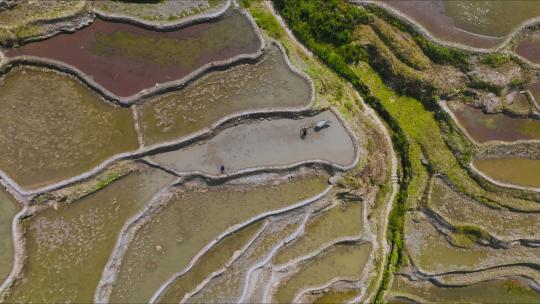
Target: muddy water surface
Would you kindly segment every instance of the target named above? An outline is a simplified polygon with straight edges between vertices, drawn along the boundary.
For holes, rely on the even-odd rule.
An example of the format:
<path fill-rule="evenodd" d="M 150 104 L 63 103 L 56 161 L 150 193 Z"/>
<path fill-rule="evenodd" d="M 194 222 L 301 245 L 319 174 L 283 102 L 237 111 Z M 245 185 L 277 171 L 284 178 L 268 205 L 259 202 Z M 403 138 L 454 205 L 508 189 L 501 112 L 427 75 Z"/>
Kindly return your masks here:
<path fill-rule="evenodd" d="M 226 129 L 207 141 L 179 150 L 161 154 L 151 157 L 152 160 L 162 165 L 180 172 L 198 171 L 211 175 L 219 175 L 221 164 L 225 167 L 225 173 L 231 173 L 250 168 L 270 166 L 284 166 L 303 161 L 320 159 L 344 166 L 352 165 L 355 159 L 355 151 L 352 139 L 344 127 L 330 110 L 314 116 L 296 120 L 290 119 L 276 119 L 262 120 L 236 126 Z M 331 126 L 318 132 L 310 130 L 305 140 L 300 138 L 299 132 L 302 127 L 307 127 L 322 120 L 331 120 Z"/>
<path fill-rule="evenodd" d="M 76 67 L 111 92 L 120 96 L 130 96 L 146 88 L 152 87 L 157 83 L 165 83 L 182 77 L 212 61 L 225 60 L 237 55 L 256 52 L 260 45 L 260 41 L 247 18 L 237 10 L 233 10 L 217 21 L 193 25 L 176 31 L 158 32 L 127 24 L 110 22 L 97 19 L 89 26 L 72 34 L 61 34 L 49 39 L 25 45 L 19 48 L 6 50 L 6 55 L 10 57 L 29 55 L 58 60 Z"/>
<path fill-rule="evenodd" d="M 517 118 L 502 114 L 485 114 L 479 109 L 457 102 L 447 102 L 448 106 L 461 125 L 465 128 L 467 132 L 472 138 L 481 143 L 494 140 L 510 142 L 520 140 L 525 140 L 540 139 L 540 120 L 524 118 Z"/>
<path fill-rule="evenodd" d="M 42 211 L 23 221 L 28 256 L 24 266 L 24 278 L 13 287 L 5 302 L 34 302 L 43 303 L 92 302 L 95 289 L 114 246 L 119 232 L 124 223 L 137 212 L 150 200 L 155 193 L 172 181 L 172 177 L 158 171 L 134 172 L 102 190 L 88 196 L 67 206 L 61 206 L 56 210 L 52 208 Z"/>
<path fill-rule="evenodd" d="M 528 282 L 521 278 L 515 277 L 495 279 L 468 286 L 447 288 L 437 286 L 430 282 L 417 282 L 411 281 L 402 276 L 395 276 L 391 292 L 403 293 L 419 297 L 431 303 L 534 303 L 540 303 L 540 294 L 529 287 Z"/>
<path fill-rule="evenodd" d="M 386 3 L 426 28 L 431 34 L 439 39 L 474 47 L 487 48 L 492 48 L 503 42 L 505 37 L 515 28 L 527 20 L 535 17 L 540 16 L 540 7 L 535 1 L 521 0 L 506 1 L 502 0 L 481 1 L 477 0 L 454 0 L 450 1 L 436 0 L 429 1 L 419 0 L 382 0 Z"/>
<path fill-rule="evenodd" d="M 274 301 L 278 303 L 291 303 L 295 297 L 303 288 L 316 287 L 327 283 L 332 279 L 336 277 L 359 278 L 368 260 L 372 247 L 370 243 L 366 243 L 361 245 L 336 245 L 309 263 L 303 266 L 301 270 L 293 275 L 287 280 L 281 283 L 274 295 Z"/>
<path fill-rule="evenodd" d="M 179 303 L 187 293 L 194 289 L 205 279 L 214 272 L 225 266 L 226 263 L 231 260 L 235 252 L 241 250 L 256 234 L 261 227 L 264 221 L 259 221 L 239 231 L 228 236 L 221 241 L 202 257 L 189 272 L 175 279 L 173 283 L 163 292 L 157 302 L 160 303 Z"/>
<path fill-rule="evenodd" d="M 536 160 L 515 158 L 506 158 L 504 159 L 495 159 L 475 160 L 473 164 L 477 169 L 496 180 L 507 183 L 524 186 L 536 187 L 540 187 L 540 160 Z"/>
<path fill-rule="evenodd" d="M 47 70 L 42 70 L 26 67 L 18 67 L 3 77 L 0 83 L 0 144 L 0 170 L 4 171 L 22 187 L 28 189 L 39 188 L 84 173 L 116 154 L 138 149 L 138 143 L 133 124 L 132 114 L 129 109 L 117 108 L 105 102 L 81 83 L 66 75 Z"/>
<path fill-rule="evenodd" d="M 226 187 L 191 189 L 177 188 L 171 200 L 161 209 L 151 216 L 149 220 L 136 234 L 126 253 L 121 266 L 117 281 L 111 296 L 111 302 L 147 302 L 160 286 L 174 274 L 185 268 L 191 260 L 200 250 L 230 227 L 243 222 L 261 213 L 286 207 L 305 199 L 312 197 L 321 192 L 327 187 L 327 176 L 312 177 L 296 178 L 295 180 L 277 185 Z"/>
<path fill-rule="evenodd" d="M 244 64 L 222 71 L 210 73 L 179 91 L 173 92 L 145 102 L 142 106 L 137 107 L 139 114 L 144 140 L 147 145 L 169 140 L 173 140 L 205 128 L 223 117 L 237 112 L 267 108 L 300 107 L 309 105 L 310 99 L 310 87 L 307 80 L 290 70 L 285 60 L 284 55 L 277 46 L 272 46 L 260 61 L 255 64 Z"/>
<path fill-rule="evenodd" d="M 2 189 L 0 189 L 0 284 L 3 282 L 12 270 L 14 255 L 14 246 L 12 234 L 12 223 L 14 216 L 21 210 L 12 196 Z"/>

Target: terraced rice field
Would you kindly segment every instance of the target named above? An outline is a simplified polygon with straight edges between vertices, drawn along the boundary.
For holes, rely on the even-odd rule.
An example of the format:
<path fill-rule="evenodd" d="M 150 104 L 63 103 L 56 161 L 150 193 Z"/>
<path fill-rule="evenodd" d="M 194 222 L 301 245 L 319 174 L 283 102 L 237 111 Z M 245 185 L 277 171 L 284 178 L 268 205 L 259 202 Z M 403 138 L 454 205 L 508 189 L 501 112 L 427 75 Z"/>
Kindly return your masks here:
<path fill-rule="evenodd" d="M 413 301 L 441 302 L 441 301 L 464 302 L 508 303 L 536 303 L 540 302 L 540 295 L 532 289 L 527 281 L 521 278 L 513 277 L 490 280 L 469 286 L 443 287 L 427 282 L 413 282 L 402 276 L 397 276 L 394 285 L 396 292 L 396 298 L 389 301 L 391 303 L 400 303 L 400 299 L 408 303 L 405 299 L 409 299 Z"/>
<path fill-rule="evenodd" d="M 477 160 L 473 162 L 476 168 L 488 176 L 498 181 L 505 183 L 538 188 L 540 187 L 540 176 L 538 173 L 540 169 L 540 160 L 513 158 L 507 158 L 503 159 L 493 159 Z"/>
<path fill-rule="evenodd" d="M 105 102 L 100 97 L 78 81 L 67 75 L 53 70 L 21 66 L 13 69 L 3 76 L 0 88 L 0 126 L 5 131 L 0 134 L 0 152 L 3 156 L 0 161 L 0 169 L 24 189 L 34 189 L 50 185 L 86 172 L 108 159 L 117 154 L 138 149 L 138 143 L 130 110 L 113 106 Z"/>
<path fill-rule="evenodd" d="M 146 170 L 142 172 L 134 172 L 102 190 L 87 196 L 66 206 L 59 205 L 38 211 L 21 222 L 26 241 L 25 250 L 28 257 L 23 264 L 23 280 L 18 280 L 8 294 L 6 302 L 91 302 L 103 270 L 116 241 L 116 237 L 125 221 L 136 214 L 158 191 L 172 181 L 172 176 L 158 171 Z"/>
<path fill-rule="evenodd" d="M 0 243 L 1 252 L 0 255 L 0 277 L 3 281 L 7 278 L 13 266 L 13 261 L 15 253 L 13 238 L 11 237 L 12 233 L 12 222 L 14 217 L 20 210 L 15 201 L 11 196 L 11 195 L 2 190 L 0 193 L 0 233 L 2 236 Z"/>
<path fill-rule="evenodd" d="M 439 39 L 479 48 L 492 48 L 501 44 L 509 33 L 524 22 L 540 15 L 540 10 L 534 2 L 525 0 L 510 1 L 483 1 L 459 0 L 453 1 L 439 0 L 427 2 L 415 0 L 408 1 L 390 0 L 382 1 L 418 23 L 434 36 Z"/>
<path fill-rule="evenodd" d="M 136 107 L 141 124 L 141 128 L 145 144 L 149 145 L 164 141 L 168 141 L 184 137 L 208 127 L 223 118 L 236 113 L 254 111 L 260 111 L 270 108 L 278 109 L 307 107 L 311 100 L 311 91 L 309 82 L 289 68 L 284 55 L 277 45 L 271 45 L 261 59 L 256 64 L 243 64 L 218 72 L 212 72 L 193 82 L 183 89 L 162 95 L 147 101 Z"/>
<path fill-rule="evenodd" d="M 258 215 L 285 208 L 298 202 L 315 196 L 328 187 L 324 176 L 321 177 L 308 177 L 278 185 L 273 185 L 254 187 L 232 187 L 218 188 L 174 189 L 170 199 L 162 203 L 166 205 L 151 216 L 148 220 L 136 233 L 119 269 L 118 282 L 113 288 L 110 301 L 119 302 L 147 302 L 162 283 L 188 266 L 189 262 L 209 243 L 236 225 L 239 225 Z"/>
<path fill-rule="evenodd" d="M 449 107 L 458 120 L 473 139 L 481 143 L 492 141 L 502 141 L 509 142 L 521 140 L 536 140 L 540 139 L 540 121 L 536 119 L 520 118 L 511 117 L 504 114 L 484 114 L 481 109 L 474 108 L 470 106 L 454 102 L 450 102 Z"/>
<path fill-rule="evenodd" d="M 67 64 L 79 70 L 110 92 L 123 97 L 132 95 L 156 85 L 177 80 L 212 62 L 228 60 L 235 56 L 257 52 L 261 42 L 246 16 L 236 10 L 231 10 L 226 16 L 214 22 L 196 24 L 176 31 L 154 31 L 124 23 L 111 22 L 98 19 L 90 25 L 72 34 L 61 34 L 50 39 L 7 50 L 6 57 L 31 56 L 58 61 L 60 65 Z"/>
<path fill-rule="evenodd" d="M 539 237 L 540 183 L 540 70 L 511 51 L 535 62 L 536 22 L 520 29 L 522 22 L 535 22 L 540 6 L 531 1 L 386 1 L 376 2 L 334 0 L 206 1 L 13 1 L 0 1 L 0 303 L 242 303 L 540 303 L 540 241 Z M 469 47 L 492 49 L 474 53 Z"/>
<path fill-rule="evenodd" d="M 270 119 L 257 121 L 244 125 L 240 125 L 226 129 L 214 137 L 197 145 L 151 157 L 151 161 L 159 165 L 178 172 L 200 172 L 207 175 L 232 174 L 251 168 L 262 167 L 280 167 L 294 165 L 299 163 L 319 160 L 347 167 L 355 163 L 355 150 L 353 140 L 336 116 L 331 112 L 327 111 L 312 117 L 306 117 L 302 119 Z M 315 131 L 311 129 L 305 139 L 300 138 L 299 132 L 303 128 L 308 128 L 319 121 L 329 121 L 331 127 Z M 225 171 L 221 173 L 221 166 L 225 167 Z"/>

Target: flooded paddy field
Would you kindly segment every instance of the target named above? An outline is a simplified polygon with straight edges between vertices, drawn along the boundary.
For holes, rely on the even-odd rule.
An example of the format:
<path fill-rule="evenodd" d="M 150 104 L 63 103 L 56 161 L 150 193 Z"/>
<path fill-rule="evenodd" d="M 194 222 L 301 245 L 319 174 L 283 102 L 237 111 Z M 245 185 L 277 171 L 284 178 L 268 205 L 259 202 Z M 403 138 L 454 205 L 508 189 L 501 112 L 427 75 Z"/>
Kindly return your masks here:
<path fill-rule="evenodd" d="M 436 178 L 432 187 L 428 207 L 444 218 L 447 221 L 455 225 L 480 227 L 496 237 L 501 238 L 505 241 L 512 241 L 520 239 L 529 239 L 540 240 L 540 223 L 537 213 L 528 213 L 514 212 L 507 209 L 494 209 L 494 208 L 467 198 L 450 188 L 443 180 Z M 506 171 L 512 171 L 507 168 Z"/>
<path fill-rule="evenodd" d="M 383 0 L 383 2 L 421 25 L 435 37 L 441 40 L 457 43 L 468 46 L 482 48 L 492 48 L 500 45 L 511 31 L 527 20 L 540 16 L 540 8 L 535 1 L 522 0 L 506 1 L 498 0 L 494 1 L 458 0 L 447 1 L 443 0 L 426 1 L 418 0 L 405 1 L 395 0 Z"/>
<path fill-rule="evenodd" d="M 287 166 L 303 161 L 310 161 L 322 160 L 342 166 L 351 166 L 355 160 L 355 150 L 353 140 L 347 131 L 332 111 L 326 111 L 317 115 L 300 119 L 265 119 L 228 128 L 207 141 L 179 150 L 165 153 L 150 157 L 153 162 L 179 172 L 199 172 L 210 175 L 220 175 L 220 166 L 225 166 L 225 173 L 230 174 L 246 169 L 276 166 Z M 301 139 L 300 130 L 323 120 L 330 120 L 330 127 L 317 131 L 310 129 L 305 139 Z"/>
<path fill-rule="evenodd" d="M 492 159 L 475 160 L 473 163 L 476 168 L 481 172 L 494 179 L 501 182 L 515 185 L 540 188 L 540 160 L 536 160 L 520 158 L 494 158 Z"/>
<path fill-rule="evenodd" d="M 25 241 L 26 258 L 24 262 L 22 279 L 18 280 L 10 290 L 5 302 L 92 302 L 94 292 L 121 228 L 128 219 L 133 216 L 160 190 L 173 180 L 172 176 L 161 172 L 143 170 L 134 172 L 97 192 L 68 205 L 60 203 L 53 207 L 38 211 L 32 216 L 21 220 Z"/>
<path fill-rule="evenodd" d="M 300 201 L 311 198 L 325 190 L 327 186 L 327 175 L 301 177 L 274 185 L 250 186 L 232 186 L 190 189 L 177 188 L 162 208 L 150 217 L 148 221 L 138 230 L 123 259 L 119 272 L 117 282 L 113 288 L 110 300 L 114 302 L 146 302 L 162 284 L 176 273 L 184 269 L 195 255 L 205 246 L 231 227 L 263 213 L 288 207 Z"/>
<path fill-rule="evenodd" d="M 0 80 L 0 130 L 0 169 L 6 173 L 0 182 L 16 195 L 25 213 L 17 221 L 17 244 L 12 244 L 11 221 L 21 209 L 10 196 L 0 191 L 0 232 L 5 235 L 0 244 L 0 278 L 8 278 L 0 289 L 0 303 L 83 303 L 96 302 L 137 303 L 153 301 L 157 303 L 200 302 L 232 302 L 291 301 L 297 298 L 315 302 L 342 301 L 359 296 L 371 279 L 368 271 L 382 266 L 371 264 L 375 248 L 384 259 L 384 253 L 370 228 L 383 232 L 386 224 L 375 227 L 364 218 L 381 217 L 394 190 L 378 188 L 390 183 L 385 161 L 391 152 L 367 155 L 369 143 L 373 154 L 380 143 L 389 144 L 379 121 L 369 115 L 360 98 L 332 73 L 317 67 L 312 70 L 289 42 L 269 39 L 262 44 L 257 28 L 241 4 L 217 0 L 193 2 L 171 1 L 126 3 L 106 0 L 85 3 L 80 16 L 51 21 L 54 25 L 40 41 L 14 40 L 14 46 L 1 49 L 5 72 Z M 288 58 L 305 72 L 323 75 L 313 81 L 291 65 Z M 217 62 L 218 66 L 186 80 L 189 74 Z M 198 139 L 180 142 L 199 131 L 207 132 Z M 360 153 L 373 157 L 355 166 Z M 0 0 L 0 14 L 12 8 Z M 23 251 L 14 258 L 14 245 Z M 249 58 L 226 66 L 223 62 Z M 369 141 L 369 132 L 381 136 Z M 217 17 L 231 3 L 234 7 Z M 343 107 L 335 108 L 337 98 Z M 246 175 L 234 173 L 254 170 Z M 60 27 L 65 31 L 53 36 Z M 368 209 L 378 204 L 376 212 Z M 318 109 L 307 109 L 317 103 Z"/>
<path fill-rule="evenodd" d="M 497 249 L 490 247 L 469 242 L 466 247 L 460 247 L 452 245 L 435 227 L 419 214 L 415 214 L 407 217 L 405 228 L 407 232 L 405 239 L 408 253 L 415 266 L 427 273 L 442 273 L 458 271 L 471 271 L 504 265 L 521 263 L 529 265 L 533 265 L 539 261 L 540 257 L 540 248 L 536 248 L 517 245 L 509 248 L 503 248 Z"/>
<path fill-rule="evenodd" d="M 83 173 L 90 170 L 102 162 L 116 154 L 138 149 L 138 143 L 134 128 L 132 114 L 129 109 L 115 107 L 105 102 L 90 90 L 75 79 L 56 71 L 21 66 L 13 69 L 2 77 L 0 84 L 0 129 L 4 130 L 0 134 L 0 168 L 24 189 L 36 189 Z"/>
<path fill-rule="evenodd" d="M 238 112 L 260 110 L 267 108 L 284 108 L 305 107 L 309 105 L 311 98 L 311 89 L 307 79 L 292 71 L 287 64 L 283 53 L 274 43 L 267 50 L 260 61 L 254 64 L 245 64 L 233 67 L 224 71 L 212 72 L 190 84 L 182 90 L 166 94 L 144 102 L 137 109 L 145 144 L 149 145 L 164 141 L 170 141 L 190 134 L 209 126 L 224 117 Z"/>
<path fill-rule="evenodd" d="M 441 303 L 523 303 L 540 303 L 540 293 L 531 288 L 527 280 L 519 277 L 505 277 L 486 281 L 472 285 L 464 286 L 441 287 L 427 281 L 412 281 L 403 276 L 398 275 L 394 279 L 393 285 L 391 290 L 393 295 L 402 295 L 422 302 Z M 391 300 L 388 303 L 398 303 Z"/>
<path fill-rule="evenodd" d="M 365 243 L 361 244 L 338 244 L 331 247 L 321 255 L 301 266 L 300 270 L 278 285 L 273 295 L 272 301 L 278 303 L 292 303 L 295 298 L 303 289 L 317 287 L 326 284 L 331 280 L 337 277 L 353 279 L 358 278 L 362 275 L 362 272 L 368 261 L 372 248 L 371 243 Z"/>
<path fill-rule="evenodd" d="M 227 60 L 237 55 L 255 53 L 259 49 L 261 42 L 249 19 L 237 10 L 231 10 L 219 20 L 192 25 L 175 31 L 154 31 L 128 24 L 111 22 L 97 19 L 90 25 L 72 34 L 61 34 L 49 39 L 24 45 L 18 48 L 6 49 L 5 54 L 9 57 L 28 55 L 57 60 L 77 68 L 110 92 L 119 96 L 129 96 L 156 85 L 179 79 L 211 62 Z"/>
<path fill-rule="evenodd" d="M 325 292 L 312 296 L 314 299 L 313 303 L 316 304 L 339 303 L 347 303 L 359 295 L 359 291 L 355 289 L 346 289 L 344 290 L 333 290 Z"/>
<path fill-rule="evenodd" d="M 448 106 L 458 121 L 465 129 L 470 136 L 475 140 L 481 143 L 496 140 L 510 142 L 520 140 L 535 140 L 540 139 L 540 120 L 534 119 L 511 117 L 504 114 L 486 114 L 480 109 L 464 104 L 457 102 L 448 102 Z"/>
<path fill-rule="evenodd" d="M 17 1 L 2 1 L 0 12 L 0 45 L 12 45 L 35 38 L 41 35 L 49 35 L 62 30 L 77 28 L 77 24 L 70 19 L 76 19 L 90 21 L 91 17 L 87 14 L 88 2 L 83 0 L 64 1 L 52 0 L 43 0 L 39 1 L 27 0 L 19 0 Z"/>
<path fill-rule="evenodd" d="M 4 281 L 12 270 L 15 250 L 13 241 L 12 230 L 12 222 L 14 217 L 21 209 L 13 197 L 3 189 L 0 189 L 0 281 Z"/>
<path fill-rule="evenodd" d="M 532 84 L 528 87 L 534 99 L 536 104 L 537 110 L 540 110 L 540 82 L 537 82 Z"/>
<path fill-rule="evenodd" d="M 194 266 L 186 273 L 174 279 L 170 285 L 163 291 L 157 300 L 158 303 L 178 303 L 187 293 L 192 291 L 210 275 L 226 265 L 232 259 L 235 252 L 241 251 L 243 247 L 247 245 L 249 241 L 256 237 L 264 222 L 258 221 L 226 237 L 217 244 L 200 258 Z"/>
<path fill-rule="evenodd" d="M 15 5 L 9 9 L 3 10 L 0 13 L 0 26 L 13 27 L 31 21 L 56 18 L 63 15 L 69 15 L 79 10 L 83 6 L 85 1 L 81 0 L 66 1 L 44 0 L 38 2 L 29 0 L 23 0 L 19 1 L 16 1 Z"/>
<path fill-rule="evenodd" d="M 277 265 L 284 264 L 316 251 L 322 246 L 340 237 L 355 237 L 363 234 L 363 204 L 359 202 L 338 202 L 338 204 L 329 210 L 322 212 L 309 220 L 305 225 L 304 232 L 299 238 L 280 249 L 274 258 L 273 263 Z"/>
<path fill-rule="evenodd" d="M 272 220 L 256 241 L 251 244 L 247 250 L 224 271 L 221 275 L 214 278 L 205 285 L 203 289 L 191 296 L 186 302 L 191 303 L 238 303 L 242 296 L 245 288 L 249 286 L 252 280 L 256 279 L 252 273 L 247 277 L 249 269 L 262 262 L 268 260 L 268 256 L 278 247 L 294 236 L 303 221 L 303 216 L 283 217 Z M 258 300 L 253 302 L 262 302 Z"/>
<path fill-rule="evenodd" d="M 540 37 L 537 35 L 533 36 L 520 41 L 515 48 L 515 52 L 533 63 L 540 64 Z"/>

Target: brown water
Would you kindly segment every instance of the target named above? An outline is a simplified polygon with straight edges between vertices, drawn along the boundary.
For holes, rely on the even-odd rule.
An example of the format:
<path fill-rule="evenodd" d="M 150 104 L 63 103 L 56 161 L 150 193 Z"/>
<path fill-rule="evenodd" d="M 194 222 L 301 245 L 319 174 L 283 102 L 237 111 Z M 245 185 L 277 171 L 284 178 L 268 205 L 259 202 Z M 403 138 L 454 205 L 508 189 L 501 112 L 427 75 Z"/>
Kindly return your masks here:
<path fill-rule="evenodd" d="M 421 0 L 382 0 L 386 3 L 420 24 L 436 37 L 440 39 L 455 42 L 474 47 L 491 48 L 503 42 L 505 37 L 515 28 L 525 21 L 540 15 L 540 7 L 535 1 L 521 0 L 506 1 L 502 0 L 454 0 L 450 1 L 436 0 L 427 1 Z"/>
<path fill-rule="evenodd" d="M 407 217 L 406 224 L 406 228 L 405 243 L 411 258 L 416 266 L 428 273 L 437 273 L 455 271 L 469 271 L 497 266 L 502 264 L 521 263 L 534 263 L 540 259 L 540 248 L 533 248 L 521 246 L 517 246 L 506 249 L 495 249 L 485 246 L 472 244 L 470 248 L 463 248 L 452 246 L 443 235 L 438 232 L 427 220 L 420 218 L 414 221 Z"/>
<path fill-rule="evenodd" d="M 225 173 L 231 173 L 250 168 L 268 166 L 284 166 L 303 161 L 320 159 L 345 166 L 353 164 L 355 157 L 354 145 L 350 136 L 334 114 L 330 110 L 314 116 L 296 120 L 286 119 L 262 120 L 247 124 L 243 124 L 226 129 L 207 141 L 179 150 L 156 155 L 150 158 L 155 162 L 179 172 L 199 171 L 211 175 L 220 175 L 220 165 L 225 165 Z M 301 139 L 299 133 L 300 129 L 311 125 L 321 120 L 331 120 L 331 126 L 318 132 L 311 130 L 305 139 Z"/>
<path fill-rule="evenodd" d="M 430 282 L 425 281 L 413 282 L 402 276 L 395 276 L 392 288 L 392 292 L 403 293 L 422 298 L 428 302 L 437 303 L 469 303 L 473 302 L 478 303 L 540 303 L 540 294 L 529 287 L 527 281 L 519 277 L 515 277 L 495 279 L 479 283 L 469 286 L 448 288 L 436 286 Z"/>
<path fill-rule="evenodd" d="M 179 303 L 183 298 L 186 293 L 192 291 L 200 283 L 211 274 L 223 267 L 232 257 L 235 252 L 242 249 L 249 240 L 253 238 L 262 225 L 263 221 L 259 221 L 239 231 L 228 236 L 221 241 L 203 256 L 199 260 L 190 271 L 174 280 L 174 281 L 161 295 L 157 302 L 160 303 Z"/>
<path fill-rule="evenodd" d="M 503 159 L 495 159 L 475 160 L 474 165 L 477 169 L 496 180 L 517 185 L 535 187 L 540 187 L 540 160 L 536 160 L 515 158 L 507 158 Z"/>
<path fill-rule="evenodd" d="M 167 94 L 146 102 L 137 108 L 139 115 L 144 138 L 146 145 L 179 138 L 207 127 L 222 117 L 238 112 L 273 107 L 296 107 L 307 106 L 310 101 L 310 88 L 307 81 L 289 69 L 283 54 L 277 46 L 271 46 L 262 59 L 257 64 L 246 64 L 222 71 L 210 73 L 181 90 Z"/>
<path fill-rule="evenodd" d="M 538 214 L 532 213 L 519 213 L 504 209 L 499 210 L 490 208 L 484 204 L 473 201 L 455 192 L 450 188 L 440 179 L 435 179 L 430 198 L 429 207 L 432 209 L 452 224 L 469 225 L 481 227 L 491 234 L 508 241 L 512 241 L 518 239 L 540 239 L 540 222 L 538 219 Z"/>
<path fill-rule="evenodd" d="M 302 269 L 280 284 L 275 293 L 273 301 L 280 303 L 291 303 L 295 297 L 303 288 L 312 287 L 317 287 L 327 283 L 335 277 L 359 278 L 368 260 L 372 247 L 370 243 L 366 243 L 361 245 L 336 245 L 321 256 L 316 258 L 312 262 L 305 265 Z"/>
<path fill-rule="evenodd" d="M 24 266 L 24 279 L 20 280 L 11 290 L 5 302 L 38 302 L 42 303 L 61 302 L 92 302 L 95 289 L 101 276 L 104 267 L 115 244 L 119 232 L 124 223 L 144 206 L 157 191 L 172 181 L 172 177 L 158 171 L 132 173 L 100 191 L 66 206 L 60 206 L 58 210 L 50 208 L 22 221 L 25 233 L 27 257 Z"/>
<path fill-rule="evenodd" d="M 286 207 L 320 193 L 327 187 L 327 176 L 295 178 L 289 182 L 276 185 L 202 188 L 198 189 L 177 189 L 172 199 L 160 210 L 137 232 L 124 257 L 118 276 L 117 284 L 112 289 L 111 302 L 147 302 L 160 286 L 174 274 L 184 269 L 195 255 L 206 245 L 230 227 L 243 222 L 261 213 Z"/>
<path fill-rule="evenodd" d="M 457 102 L 447 102 L 448 106 L 459 122 L 467 131 L 473 139 L 481 143 L 494 140 L 510 142 L 520 140 L 525 140 L 540 139 L 540 120 L 523 118 L 516 118 L 503 114 L 485 114 L 479 109 Z"/>
<path fill-rule="evenodd" d="M 237 55 L 258 51 L 260 42 L 248 19 L 237 10 L 232 10 L 224 17 L 212 22 L 198 24 L 186 27 L 180 30 L 164 32 L 153 31 L 127 24 L 110 22 L 97 19 L 89 26 L 72 34 L 61 34 L 49 39 L 28 44 L 16 49 L 6 50 L 6 56 L 32 55 L 62 61 L 77 68 L 111 92 L 120 96 L 130 96 L 144 89 L 152 87 L 157 83 L 163 83 L 178 79 L 212 61 L 225 60 Z"/>
<path fill-rule="evenodd" d="M 14 217 L 20 210 L 20 208 L 10 194 L 0 188 L 0 284 L 4 281 L 11 271 L 12 269 L 14 257 L 14 247 L 12 233 L 12 221 Z"/>
<path fill-rule="evenodd" d="M 515 52 L 520 55 L 532 62 L 540 64 L 540 37 L 536 36 L 534 37 L 528 38 L 521 41 L 516 45 Z"/>
<path fill-rule="evenodd" d="M 295 241 L 282 248 L 274 258 L 273 263 L 277 265 L 286 263 L 290 261 L 318 250 L 322 246 L 327 243 L 340 237 L 353 237 L 363 234 L 363 204 L 358 202 L 342 203 L 341 201 L 338 205 L 318 216 L 309 220 L 306 225 L 303 235 Z"/>
<path fill-rule="evenodd" d="M 13 70 L 3 77 L 0 83 L 0 144 L 0 169 L 4 171 L 22 187 L 28 189 L 36 189 L 86 172 L 116 154 L 138 149 L 138 143 L 133 124 L 132 114 L 129 109 L 117 108 L 106 103 L 81 83 L 66 75 L 48 70 L 40 70 L 28 67 L 20 67 Z"/>

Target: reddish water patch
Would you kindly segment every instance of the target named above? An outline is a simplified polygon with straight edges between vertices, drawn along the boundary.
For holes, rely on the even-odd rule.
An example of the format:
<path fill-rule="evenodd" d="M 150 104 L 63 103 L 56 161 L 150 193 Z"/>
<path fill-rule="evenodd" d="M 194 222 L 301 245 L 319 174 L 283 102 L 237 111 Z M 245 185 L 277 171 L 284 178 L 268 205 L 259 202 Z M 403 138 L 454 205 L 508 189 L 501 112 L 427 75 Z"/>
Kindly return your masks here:
<path fill-rule="evenodd" d="M 540 37 L 532 37 L 519 42 L 516 47 L 515 52 L 525 58 L 532 62 L 536 63 L 540 63 Z"/>
<path fill-rule="evenodd" d="M 485 114 L 479 109 L 456 102 L 448 102 L 449 107 L 459 122 L 475 140 L 481 143 L 494 140 L 510 142 L 520 140 L 525 140 L 540 139 L 540 121 L 533 119 L 515 118 L 502 114 Z"/>
<path fill-rule="evenodd" d="M 236 10 L 232 10 L 217 21 L 193 25 L 179 30 L 166 32 L 154 31 L 127 24 L 110 22 L 98 19 L 89 26 L 72 34 L 61 34 L 50 39 L 28 44 L 18 48 L 7 50 L 6 55 L 12 57 L 23 55 L 37 56 L 62 61 L 75 67 L 85 73 L 106 89 L 119 96 L 129 96 L 158 83 L 164 83 L 181 78 L 212 61 L 225 60 L 237 55 L 256 52 L 261 43 L 248 18 Z"/>

